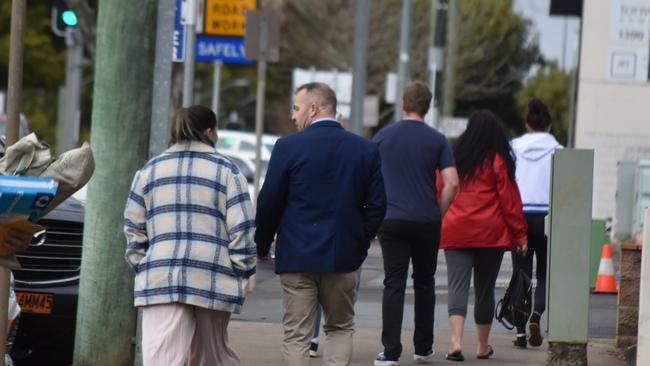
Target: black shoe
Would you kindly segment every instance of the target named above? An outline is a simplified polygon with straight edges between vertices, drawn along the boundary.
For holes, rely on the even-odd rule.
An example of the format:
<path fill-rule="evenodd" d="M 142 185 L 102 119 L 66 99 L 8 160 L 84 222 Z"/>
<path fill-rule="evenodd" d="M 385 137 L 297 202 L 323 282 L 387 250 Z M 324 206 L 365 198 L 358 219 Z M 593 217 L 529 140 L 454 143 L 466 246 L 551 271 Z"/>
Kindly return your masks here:
<path fill-rule="evenodd" d="M 490 357 L 494 355 L 494 351 L 492 346 L 490 345 L 488 345 L 488 352 L 482 355 L 476 355 L 477 359 L 489 359 Z"/>
<path fill-rule="evenodd" d="M 461 362 L 464 361 L 464 357 L 461 351 L 459 350 L 457 351 L 451 352 L 446 355 L 446 360 L 455 361 Z"/>
<path fill-rule="evenodd" d="M 530 335 L 530 339 L 529 337 L 528 342 L 531 346 L 535 347 L 538 347 L 542 345 L 543 339 L 541 335 L 539 323 L 532 323 L 532 321 L 529 325 Z"/>
<path fill-rule="evenodd" d="M 526 349 L 527 347 L 527 341 L 526 336 L 518 336 L 517 335 L 516 340 L 513 341 L 513 345 L 517 348 L 522 349 Z"/>
<path fill-rule="evenodd" d="M 309 353 L 310 358 L 314 358 L 318 356 L 317 352 L 318 348 L 318 343 L 312 342 L 311 341 Z"/>

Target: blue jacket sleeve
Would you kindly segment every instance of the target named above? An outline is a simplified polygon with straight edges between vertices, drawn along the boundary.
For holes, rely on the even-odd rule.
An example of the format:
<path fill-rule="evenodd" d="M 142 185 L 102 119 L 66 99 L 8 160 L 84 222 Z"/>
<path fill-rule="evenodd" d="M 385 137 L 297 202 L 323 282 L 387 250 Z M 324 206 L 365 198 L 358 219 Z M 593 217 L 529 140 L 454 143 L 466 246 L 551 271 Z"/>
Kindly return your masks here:
<path fill-rule="evenodd" d="M 377 146 L 373 144 L 370 156 L 370 171 L 369 178 L 364 205 L 364 230 L 368 240 L 372 240 L 375 236 L 384 218 L 387 204 L 383 178 L 381 170 L 381 160 Z"/>
<path fill-rule="evenodd" d="M 287 158 L 282 138 L 275 144 L 266 174 L 265 181 L 258 195 L 257 202 L 255 243 L 256 241 L 258 256 L 267 256 L 271 245 L 273 241 L 279 225 L 282 214 L 285 208 L 289 182 L 288 183 Z"/>

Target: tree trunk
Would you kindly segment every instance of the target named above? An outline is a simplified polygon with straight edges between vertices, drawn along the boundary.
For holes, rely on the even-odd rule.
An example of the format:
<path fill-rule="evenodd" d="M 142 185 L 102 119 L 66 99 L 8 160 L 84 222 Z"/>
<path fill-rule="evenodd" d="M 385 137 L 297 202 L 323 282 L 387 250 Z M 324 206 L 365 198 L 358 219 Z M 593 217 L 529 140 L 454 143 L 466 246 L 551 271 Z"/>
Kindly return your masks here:
<path fill-rule="evenodd" d="M 98 5 L 97 50 L 91 132 L 91 142 L 96 162 L 96 169 L 88 189 L 76 330 L 74 365 L 129 365 L 133 364 L 136 320 L 133 304 L 133 273 L 124 260 L 125 240 L 122 230 L 124 207 L 135 171 L 141 167 L 147 158 L 149 129 L 151 114 L 153 71 L 155 44 L 156 0 L 101 0 Z"/>

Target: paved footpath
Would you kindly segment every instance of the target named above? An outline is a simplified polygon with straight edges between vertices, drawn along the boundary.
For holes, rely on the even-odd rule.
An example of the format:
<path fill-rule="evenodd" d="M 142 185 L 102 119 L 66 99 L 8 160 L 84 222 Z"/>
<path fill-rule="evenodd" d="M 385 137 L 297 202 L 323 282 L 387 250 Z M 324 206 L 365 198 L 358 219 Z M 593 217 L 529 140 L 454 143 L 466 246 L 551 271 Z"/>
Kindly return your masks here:
<path fill-rule="evenodd" d="M 472 332 L 465 332 L 464 353 L 466 358 L 464 363 L 447 361 L 444 357 L 449 346 L 449 332 L 436 332 L 434 365 L 480 366 L 493 365 L 510 365 L 533 366 L 545 365 L 547 345 L 546 341 L 541 347 L 522 350 L 515 349 L 512 345 L 510 335 L 497 334 L 491 336 L 491 343 L 495 351 L 493 358 L 489 360 L 475 359 L 476 335 Z M 281 354 L 282 326 L 277 324 L 237 321 L 232 321 L 229 326 L 230 341 L 240 357 L 242 366 L 274 365 L 283 366 Z M 354 337 L 354 350 L 352 366 L 371 365 L 380 349 L 380 336 L 381 330 L 376 328 L 362 328 L 357 330 Z M 625 362 L 617 358 L 617 352 L 612 344 L 599 339 L 588 346 L 588 366 L 625 366 Z M 404 346 L 404 352 L 400 361 L 400 365 L 415 365 L 412 359 L 413 348 L 411 341 L 413 334 L 409 329 L 402 332 L 402 342 Z M 314 358 L 311 365 L 321 365 L 321 358 Z"/>

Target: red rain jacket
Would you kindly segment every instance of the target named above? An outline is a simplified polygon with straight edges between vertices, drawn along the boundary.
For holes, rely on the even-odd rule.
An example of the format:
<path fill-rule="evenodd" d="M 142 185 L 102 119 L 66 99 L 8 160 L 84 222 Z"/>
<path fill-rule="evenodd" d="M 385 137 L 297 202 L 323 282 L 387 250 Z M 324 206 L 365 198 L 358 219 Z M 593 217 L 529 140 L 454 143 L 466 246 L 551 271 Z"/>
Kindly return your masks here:
<path fill-rule="evenodd" d="M 505 247 L 512 248 L 527 244 L 527 224 L 524 218 L 521 198 L 516 182 L 509 178 L 506 166 L 502 158 L 497 153 L 491 165 L 486 159 L 482 169 L 477 169 L 472 177 L 463 179 L 460 183 L 459 191 L 449 209 L 443 218 L 440 248 L 445 249 L 481 248 L 492 247 Z"/>

